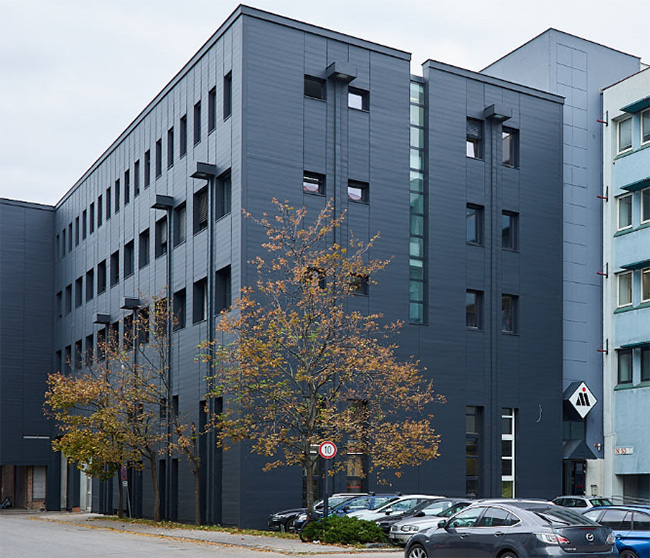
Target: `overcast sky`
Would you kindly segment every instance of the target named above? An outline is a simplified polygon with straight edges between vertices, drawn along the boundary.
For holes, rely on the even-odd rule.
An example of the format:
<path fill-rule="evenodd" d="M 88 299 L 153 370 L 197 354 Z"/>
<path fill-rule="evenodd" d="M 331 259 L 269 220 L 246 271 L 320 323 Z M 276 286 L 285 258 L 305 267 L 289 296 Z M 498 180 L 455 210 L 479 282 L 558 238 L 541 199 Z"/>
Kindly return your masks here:
<path fill-rule="evenodd" d="M 0 0 L 0 196 L 54 205 L 202 45 L 237 6 L 236 0 Z M 650 64 L 649 0 L 324 0 L 250 0 L 249 5 L 410 52 L 413 73 L 420 73 L 420 63 L 430 58 L 477 71 L 551 26 L 639 57 Z"/>

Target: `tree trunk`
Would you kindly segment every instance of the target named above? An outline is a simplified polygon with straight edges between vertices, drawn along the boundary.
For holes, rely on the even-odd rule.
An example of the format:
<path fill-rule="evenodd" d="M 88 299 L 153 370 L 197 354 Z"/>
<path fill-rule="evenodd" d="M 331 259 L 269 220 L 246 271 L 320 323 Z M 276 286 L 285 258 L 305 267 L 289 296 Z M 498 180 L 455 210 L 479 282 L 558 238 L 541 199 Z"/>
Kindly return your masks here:
<path fill-rule="evenodd" d="M 158 522 L 161 521 L 160 498 L 160 494 L 157 474 L 156 467 L 156 460 L 154 456 L 153 458 L 149 458 L 151 475 L 152 477 L 152 483 L 154 499 L 154 521 Z"/>
<path fill-rule="evenodd" d="M 307 515 L 311 518 L 313 514 L 314 508 L 313 480 L 313 472 L 311 456 L 308 452 L 305 457 L 305 461 L 303 462 L 303 466 L 305 470 L 306 485 L 307 511 Z"/>
<path fill-rule="evenodd" d="M 193 467 L 194 480 L 195 492 L 195 525 L 202 525 L 200 498 L 200 466 L 196 465 L 198 466 Z"/>
<path fill-rule="evenodd" d="M 123 510 L 124 506 L 123 499 L 123 491 L 121 475 L 121 467 L 118 467 L 116 473 L 118 481 L 117 482 L 119 494 L 118 515 L 119 519 L 123 517 Z"/>

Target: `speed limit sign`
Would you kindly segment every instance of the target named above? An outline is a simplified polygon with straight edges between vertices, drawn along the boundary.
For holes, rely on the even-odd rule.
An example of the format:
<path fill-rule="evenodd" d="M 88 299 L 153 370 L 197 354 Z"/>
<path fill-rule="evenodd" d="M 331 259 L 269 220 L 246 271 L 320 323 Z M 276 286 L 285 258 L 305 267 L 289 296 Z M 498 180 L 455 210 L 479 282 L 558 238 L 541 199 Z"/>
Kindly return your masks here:
<path fill-rule="evenodd" d="M 326 459 L 331 459 L 336 456 L 337 450 L 337 446 L 333 442 L 329 441 L 325 441 L 320 444 L 318 449 L 320 456 Z"/>

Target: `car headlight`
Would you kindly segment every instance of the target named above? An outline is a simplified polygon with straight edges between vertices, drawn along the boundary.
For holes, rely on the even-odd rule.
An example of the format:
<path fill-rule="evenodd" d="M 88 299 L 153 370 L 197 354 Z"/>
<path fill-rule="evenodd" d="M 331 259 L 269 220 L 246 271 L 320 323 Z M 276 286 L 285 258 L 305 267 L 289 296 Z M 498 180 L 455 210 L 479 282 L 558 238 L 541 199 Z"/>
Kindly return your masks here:
<path fill-rule="evenodd" d="M 303 513 L 302 513 L 297 517 L 297 521 L 306 521 L 307 517 L 307 514 Z"/>
<path fill-rule="evenodd" d="M 406 532 L 415 532 L 419 531 L 419 527 L 415 525 L 404 525 L 401 527 L 401 531 Z"/>
<path fill-rule="evenodd" d="M 614 533 L 609 533 L 606 540 L 606 543 L 610 545 L 614 545 L 616 540 L 615 537 Z"/>

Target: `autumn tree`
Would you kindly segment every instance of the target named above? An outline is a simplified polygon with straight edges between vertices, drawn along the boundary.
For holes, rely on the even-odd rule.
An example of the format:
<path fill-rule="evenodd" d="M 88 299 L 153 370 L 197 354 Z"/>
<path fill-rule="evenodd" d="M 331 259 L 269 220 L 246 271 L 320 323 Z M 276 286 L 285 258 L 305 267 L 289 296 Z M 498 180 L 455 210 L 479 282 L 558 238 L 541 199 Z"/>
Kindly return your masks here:
<path fill-rule="evenodd" d="M 51 415 L 56 419 L 63 434 L 53 445 L 87 473 L 105 480 L 111 472 L 118 472 L 124 462 L 137 469 L 147 468 L 150 472 L 154 502 L 154 520 L 161 520 L 160 493 L 156 464 L 160 456 L 180 454 L 186 458 L 194 477 L 195 493 L 195 522 L 200 525 L 200 462 L 198 448 L 199 437 L 209 431 L 213 423 L 209 420 L 204 420 L 205 426 L 201 428 L 175 405 L 170 381 L 169 364 L 171 351 L 170 334 L 175 317 L 171 315 L 167 299 L 163 297 L 154 297 L 149 305 L 144 304 L 123 320 L 123 335 L 119 335 L 112 326 L 98 343 L 98 354 L 86 357 L 86 371 L 71 375 L 58 373 L 50 375 L 46 403 Z"/>
<path fill-rule="evenodd" d="M 268 458 L 264 469 L 301 464 L 306 481 L 308 511 L 313 511 L 313 467 L 317 458 L 312 447 L 325 439 L 338 442 L 344 462 L 347 455 L 362 453 L 369 459 L 369 471 L 401 473 L 401 469 L 438 457 L 439 436 L 432 426 L 431 402 L 443 400 L 424 379 L 418 361 L 399 361 L 393 339 L 401 323 L 382 324 L 380 314 L 351 311 L 350 298 L 367 290 L 388 262 L 370 257 L 377 236 L 366 243 L 353 239 L 344 245 L 334 241 L 334 232 L 340 229 L 345 216 L 334 216 L 330 203 L 309 223 L 305 209 L 295 209 L 274 199 L 276 214 L 250 218 L 265 230 L 267 238 L 263 245 L 269 256 L 252 260 L 258 275 L 254 285 L 243 288 L 231 312 L 223 312 L 216 330 L 233 340 L 231 344 L 203 344 L 203 352 L 214 368 L 214 396 L 224 397 L 224 409 L 219 418 L 219 437 L 224 444 L 249 440 L 253 451 Z"/>

